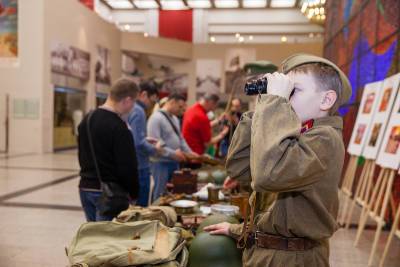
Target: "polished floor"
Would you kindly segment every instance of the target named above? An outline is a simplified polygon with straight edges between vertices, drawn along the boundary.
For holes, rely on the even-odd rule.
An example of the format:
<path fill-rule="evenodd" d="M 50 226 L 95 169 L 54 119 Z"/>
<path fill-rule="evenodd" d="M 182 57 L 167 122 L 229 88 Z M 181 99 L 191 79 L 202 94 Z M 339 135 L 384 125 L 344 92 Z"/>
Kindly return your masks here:
<path fill-rule="evenodd" d="M 65 254 L 65 250 L 79 226 L 85 221 L 80 205 L 77 188 L 79 166 L 77 162 L 77 156 L 75 150 L 60 153 L 39 155 L 34 154 L 14 155 L 0 155 L 0 267 L 49 267 L 68 266 L 68 261 Z M 341 229 L 331 238 L 331 267 L 366 267 L 372 242 L 374 230 L 366 230 L 359 245 L 356 249 L 353 245 L 356 229 L 345 230 Z M 400 267 L 400 239 L 394 239 L 385 266 L 390 267 Z M 378 266 L 378 262 L 383 250 L 388 232 L 384 232 L 375 259 L 374 266 Z M 357 220 L 357 212 L 353 221 Z"/>

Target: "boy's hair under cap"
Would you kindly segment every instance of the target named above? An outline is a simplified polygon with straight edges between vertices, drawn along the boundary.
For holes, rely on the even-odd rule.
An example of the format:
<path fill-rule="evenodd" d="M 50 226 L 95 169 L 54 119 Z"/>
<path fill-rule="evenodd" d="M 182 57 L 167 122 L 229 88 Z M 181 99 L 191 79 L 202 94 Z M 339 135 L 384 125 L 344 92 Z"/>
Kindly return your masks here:
<path fill-rule="evenodd" d="M 352 94 L 352 88 L 350 83 L 347 77 L 335 64 L 328 60 L 324 58 L 308 54 L 295 54 L 285 59 L 282 63 L 281 68 L 282 72 L 286 74 L 290 71 L 297 67 L 305 64 L 314 63 L 322 63 L 327 65 L 333 68 L 339 75 L 342 85 L 342 91 L 340 96 L 338 96 L 339 102 L 339 106 L 345 104 L 349 101 Z"/>

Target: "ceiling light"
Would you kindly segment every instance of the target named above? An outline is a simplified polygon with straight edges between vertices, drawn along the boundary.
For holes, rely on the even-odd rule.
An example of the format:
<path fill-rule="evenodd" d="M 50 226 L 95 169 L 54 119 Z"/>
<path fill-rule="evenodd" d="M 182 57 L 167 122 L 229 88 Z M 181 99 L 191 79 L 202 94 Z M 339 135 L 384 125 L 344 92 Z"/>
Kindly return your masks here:
<path fill-rule="evenodd" d="M 187 1 L 190 8 L 211 8 L 211 4 L 209 0 L 189 0 Z"/>
<path fill-rule="evenodd" d="M 144 34 L 145 39 L 146 38 L 150 35 L 146 32 Z"/>
<path fill-rule="evenodd" d="M 178 10 L 187 9 L 187 6 L 181 1 L 183 0 L 161 0 L 162 9 L 169 10 Z"/>
<path fill-rule="evenodd" d="M 236 38 L 239 38 L 240 36 L 239 32 L 238 34 L 237 32 L 235 35 Z"/>
<path fill-rule="evenodd" d="M 267 1 L 265 0 L 243 0 L 243 7 L 246 8 L 262 8 L 266 7 Z"/>
<path fill-rule="evenodd" d="M 281 38 L 281 42 L 287 42 L 287 37 L 286 36 L 282 36 Z"/>
<path fill-rule="evenodd" d="M 240 43 L 244 42 L 244 37 L 240 36 L 238 40 Z"/>
<path fill-rule="evenodd" d="M 218 8 L 235 8 L 239 7 L 239 5 L 238 0 L 215 0 L 215 6 Z"/>
<path fill-rule="evenodd" d="M 250 42 L 251 41 L 255 38 L 251 35 L 249 37 Z"/>
<path fill-rule="evenodd" d="M 137 8 L 144 9 L 152 9 L 159 8 L 159 7 L 156 1 L 152 0 L 134 0 L 134 3 Z"/>
<path fill-rule="evenodd" d="M 124 27 L 125 30 L 129 30 L 130 29 L 130 25 L 128 24 L 127 23 Z"/>
<path fill-rule="evenodd" d="M 133 6 L 131 2 L 127 0 L 108 0 L 107 3 L 114 9 L 129 9 L 133 8 Z"/>
<path fill-rule="evenodd" d="M 283 8 L 294 7 L 296 3 L 296 0 L 272 0 L 270 6 L 276 8 Z"/>
<path fill-rule="evenodd" d="M 212 36 L 211 38 L 210 36 L 210 41 L 214 43 L 216 40 L 216 38 Z"/>

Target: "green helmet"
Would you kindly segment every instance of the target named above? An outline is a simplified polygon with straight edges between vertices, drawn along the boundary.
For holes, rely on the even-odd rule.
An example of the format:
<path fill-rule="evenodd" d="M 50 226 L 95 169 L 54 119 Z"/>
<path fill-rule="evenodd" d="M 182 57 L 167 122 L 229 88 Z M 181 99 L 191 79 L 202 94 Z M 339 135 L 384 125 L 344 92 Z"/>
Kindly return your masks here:
<path fill-rule="evenodd" d="M 211 235 L 207 232 L 202 232 L 197 235 L 192 242 L 189 249 L 189 258 L 188 267 L 206 267 L 210 266 L 215 267 L 242 267 L 241 255 L 241 251 L 237 248 L 236 243 L 232 238 L 222 235 Z"/>
<path fill-rule="evenodd" d="M 199 226 L 196 232 L 198 234 L 202 232 L 203 232 L 203 228 L 207 226 L 224 222 L 226 222 L 234 224 L 238 224 L 240 222 L 234 217 L 221 214 L 215 214 L 213 215 L 212 215 L 203 220 Z"/>

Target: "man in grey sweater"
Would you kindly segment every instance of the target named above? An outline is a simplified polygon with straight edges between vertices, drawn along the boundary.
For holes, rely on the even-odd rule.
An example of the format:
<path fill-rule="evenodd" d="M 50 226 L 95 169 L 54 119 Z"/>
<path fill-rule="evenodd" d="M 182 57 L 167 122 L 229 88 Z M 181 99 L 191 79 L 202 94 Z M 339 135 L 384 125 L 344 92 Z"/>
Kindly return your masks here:
<path fill-rule="evenodd" d="M 185 154 L 186 153 L 194 157 L 199 156 L 193 152 L 187 144 L 181 133 L 179 121 L 177 115 L 181 114 L 185 106 L 186 99 L 182 95 L 176 94 L 171 94 L 162 108 L 154 113 L 152 115 L 149 119 L 147 133 L 149 137 L 155 138 L 163 143 L 164 151 L 161 156 L 153 157 L 151 159 L 151 170 L 154 178 L 155 186 L 153 192 L 153 201 L 165 193 L 167 183 L 171 178 L 174 171 L 179 169 L 179 163 L 187 160 Z"/>

